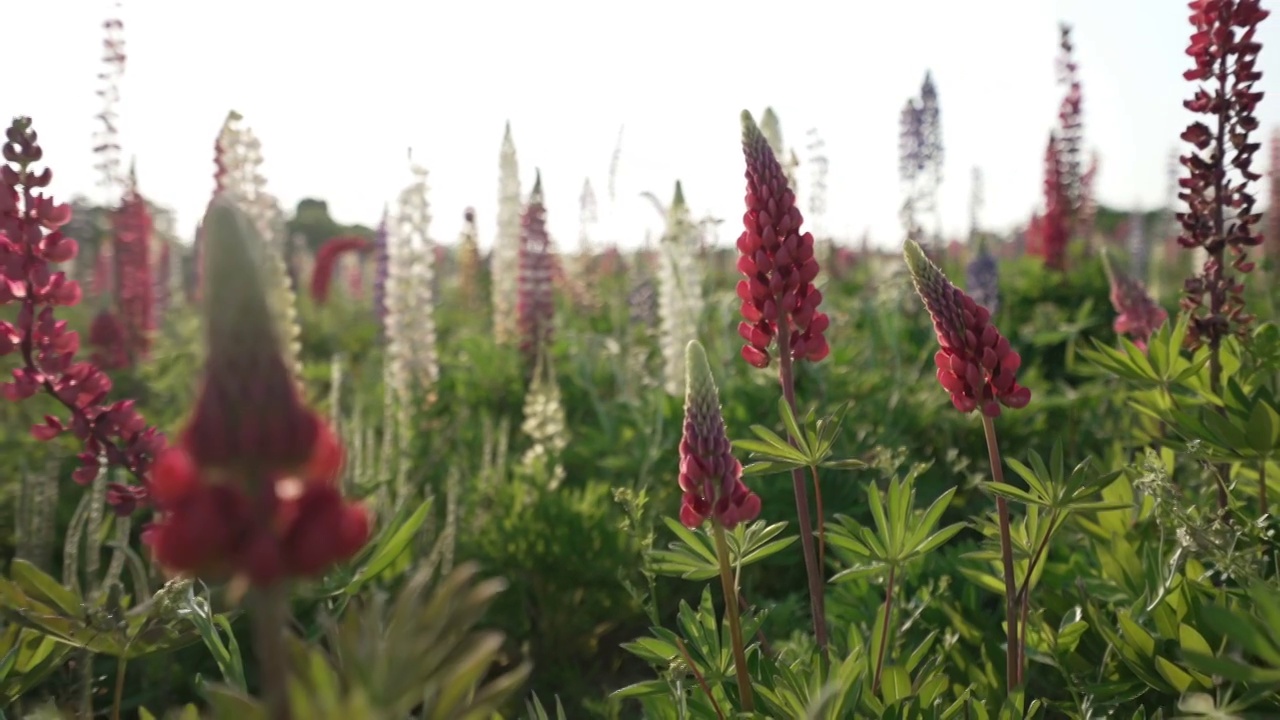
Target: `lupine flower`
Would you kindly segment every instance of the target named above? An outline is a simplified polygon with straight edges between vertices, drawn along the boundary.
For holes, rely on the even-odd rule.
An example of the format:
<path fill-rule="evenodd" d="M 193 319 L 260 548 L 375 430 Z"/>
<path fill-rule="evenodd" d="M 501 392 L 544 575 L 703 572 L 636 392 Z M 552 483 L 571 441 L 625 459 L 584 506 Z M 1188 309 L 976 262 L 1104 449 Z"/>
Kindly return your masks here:
<path fill-rule="evenodd" d="M 154 287 L 151 277 L 150 247 L 152 243 L 153 221 L 145 200 L 137 191 L 136 173 L 131 170 L 128 187 L 122 205 L 113 214 L 115 261 L 118 277 L 116 288 L 116 303 L 123 332 L 123 347 L 126 365 L 146 356 L 150 348 L 151 334 L 155 330 Z"/>
<path fill-rule="evenodd" d="M 998 313 L 999 303 L 998 264 L 985 241 L 980 241 L 974 256 L 966 268 L 966 285 L 970 295 L 978 305 L 985 307 L 992 314 Z"/>
<path fill-rule="evenodd" d="M 1280 127 L 1275 127 L 1271 135 L 1269 150 L 1270 150 L 1268 174 L 1269 200 L 1266 215 L 1267 228 L 1266 232 L 1267 244 L 1266 254 L 1272 258 L 1272 267 L 1280 272 Z"/>
<path fill-rule="evenodd" d="M 385 334 L 385 321 L 387 309 L 388 256 L 388 209 L 384 207 L 383 214 L 376 232 L 373 245 L 375 258 L 374 263 L 374 308 L 376 317 Z"/>
<path fill-rule="evenodd" d="M 478 243 L 478 234 L 474 208 L 468 207 L 464 212 L 464 223 L 458 239 L 457 259 L 458 271 L 458 289 L 465 305 L 473 309 L 479 304 L 478 295 L 480 278 L 481 258 Z"/>
<path fill-rule="evenodd" d="M 327 302 L 334 273 L 340 259 L 353 253 L 365 252 L 371 244 L 367 238 L 356 236 L 341 236 L 325 241 L 317 254 L 310 285 L 311 296 L 317 305 L 322 305 Z"/>
<path fill-rule="evenodd" d="M 1043 215 L 1033 215 L 1028 231 L 1028 252 L 1043 258 L 1045 266 L 1053 270 L 1062 271 L 1066 270 L 1067 249 L 1070 238 L 1070 200 L 1062 173 L 1063 163 L 1056 134 L 1051 133 L 1045 151 L 1043 190 L 1045 206 Z"/>
<path fill-rule="evenodd" d="M 143 535 L 159 562 L 170 570 L 212 580 L 240 577 L 260 587 L 285 578 L 316 575 L 357 552 L 369 538 L 369 518 L 364 508 L 344 500 L 337 485 L 343 450 L 334 432 L 318 414 L 303 404 L 281 349 L 253 244 L 261 242 L 249 219 L 226 196 L 216 196 L 203 223 L 208 238 L 206 310 L 207 356 L 197 403 L 177 445 L 157 457 L 150 488 L 159 516 Z"/>
<path fill-rule="evenodd" d="M 754 520 L 761 511 L 761 499 L 745 485 L 741 478 L 742 466 L 733 454 L 721 412 L 718 390 L 702 345 L 695 340 L 686 347 L 686 396 L 683 434 L 679 449 L 680 455 L 679 483 L 683 493 L 680 520 L 688 528 L 696 528 L 709 519 L 727 529 L 733 529 L 737 524 Z"/>
<path fill-rule="evenodd" d="M 491 264 L 493 319 L 496 340 L 500 343 L 507 343 L 515 339 L 517 334 L 517 298 L 519 291 L 519 256 L 520 248 L 522 203 L 518 161 L 509 122 L 505 127 L 499 162 L 500 173 L 499 184 L 497 230 L 491 255 Z"/>
<path fill-rule="evenodd" d="M 1066 92 L 1060 104 L 1058 119 L 1058 128 L 1055 134 L 1055 157 L 1063 215 L 1067 237 L 1079 231 L 1078 224 L 1086 210 L 1089 189 L 1085 187 L 1086 171 L 1082 159 L 1084 148 L 1082 102 L 1083 97 L 1078 64 L 1075 58 L 1070 26 L 1064 23 L 1059 26 L 1060 40 L 1059 44 L 1060 54 L 1057 60 L 1059 83 L 1066 87 Z"/>
<path fill-rule="evenodd" d="M 560 390 L 547 348 L 542 346 L 537 352 L 534 368 L 524 402 L 521 430 L 530 440 L 530 445 L 522 456 L 521 467 L 548 483 L 546 489 L 554 491 L 563 481 L 566 473 L 560 458 L 571 439 Z"/>
<path fill-rule="evenodd" d="M 817 310 L 822 298 L 821 292 L 812 284 L 819 271 L 812 234 L 799 232 L 804 219 L 796 205 L 795 194 L 788 185 L 782 168 L 765 138 L 747 111 L 742 116 L 747 185 L 745 229 L 736 244 L 741 255 L 736 266 L 745 277 L 736 287 L 745 321 L 739 324 L 739 333 L 748 343 L 742 347 L 742 357 L 754 367 L 763 368 L 770 364 L 769 350 L 781 328 L 788 335 L 778 340 L 780 351 L 788 352 L 793 360 L 822 361 L 830 352 L 824 334 L 829 324 L 828 315 Z"/>
<path fill-rule="evenodd" d="M 1123 269 L 1113 264 L 1108 253 L 1103 252 L 1104 265 L 1110 282 L 1110 299 L 1114 308 L 1118 314 L 1113 323 L 1113 328 L 1117 334 L 1129 334 L 1139 348 L 1145 349 L 1147 340 L 1168 317 L 1167 311 L 1157 305 L 1147 292 L 1143 284 Z"/>
<path fill-rule="evenodd" d="M 1002 405 L 1014 409 L 1024 408 L 1032 398 L 1030 390 L 1017 384 L 1015 374 L 1021 364 L 1021 357 L 990 322 L 990 313 L 952 283 L 913 240 L 904 244 L 904 254 L 917 292 L 931 317 L 941 349 L 934 355 L 938 380 L 951 397 L 954 406 L 965 414 L 979 408 L 986 417 L 999 417 Z"/>
<path fill-rule="evenodd" d="M 670 396 L 678 397 L 681 390 L 685 349 L 690 341 L 696 337 L 704 306 L 702 269 L 698 252 L 698 231 L 692 220 L 683 192 L 681 184 L 677 181 L 671 206 L 666 209 L 666 228 L 659 244 L 659 257 L 660 269 L 658 276 L 660 331 L 659 340 L 662 348 L 664 386 Z"/>
<path fill-rule="evenodd" d="M 412 180 L 401 193 L 398 200 L 392 241 L 402 255 L 407 275 L 404 279 L 405 284 L 400 292 L 405 292 L 403 299 L 397 301 L 402 307 L 404 331 L 401 340 L 405 345 L 409 370 L 419 390 L 428 390 L 435 385 L 439 377 L 439 364 L 436 341 L 435 308 L 436 246 L 429 236 L 430 215 L 428 198 L 427 171 L 422 165 L 411 164 Z"/>
<path fill-rule="evenodd" d="M 147 425 L 130 400 L 104 403 L 112 382 L 97 366 L 75 360 L 80 337 L 54 316 L 54 307 L 77 305 L 81 299 L 80 287 L 52 267 L 76 257 L 78 244 L 58 230 L 70 220 L 70 208 L 43 194 L 53 177 L 48 167 L 38 171 L 34 166 L 43 155 L 30 119 L 18 117 L 7 130 L 2 152 L 6 165 L 0 165 L 0 273 L 6 282 L 0 284 L 0 304 L 20 303 L 15 322 L 0 321 L 0 355 L 20 354 L 20 366 L 13 371 L 14 382 L 0 384 L 0 390 L 10 401 L 20 401 L 42 390 L 60 402 L 70 413 L 69 423 L 51 415 L 31 430 L 36 439 L 49 440 L 70 430 L 82 443 L 81 466 L 72 476 L 80 485 L 91 483 L 99 472 L 102 458 L 144 480 L 154 454 L 164 447 L 164 437 Z M 112 485 L 108 488 L 108 500 L 119 513 L 128 514 L 146 497 L 145 485 Z"/>
<path fill-rule="evenodd" d="M 125 327 L 116 314 L 104 307 L 92 320 L 89 331 L 89 346 L 95 349 L 91 356 L 92 363 L 103 370 L 113 370 L 129 367 L 130 361 L 127 345 Z"/>
<path fill-rule="evenodd" d="M 1248 258 L 1248 249 L 1260 245 L 1263 239 L 1252 228 L 1259 218 L 1254 212 L 1255 199 L 1249 184 L 1262 176 L 1252 169 L 1253 156 L 1261 146 L 1248 136 L 1259 125 L 1254 112 L 1264 93 L 1254 89 L 1262 74 L 1256 62 L 1262 44 L 1256 39 L 1257 26 L 1270 12 L 1261 8 L 1259 0 L 1194 0 L 1190 5 L 1193 31 L 1187 52 L 1196 66 L 1184 73 L 1185 79 L 1199 84 L 1192 99 L 1183 103 L 1190 112 L 1209 117 L 1213 127 L 1199 120 L 1190 124 L 1180 137 L 1194 148 L 1180 159 L 1189 174 L 1180 180 L 1181 196 L 1189 211 L 1178 216 L 1183 228 L 1178 242 L 1184 247 L 1202 250 L 1207 254 L 1202 271 L 1186 280 L 1183 307 L 1193 313 L 1187 339 L 1194 345 L 1206 342 L 1215 350 L 1211 366 L 1212 383 L 1217 390 L 1218 374 L 1216 350 L 1222 339 L 1232 333 L 1244 333 L 1254 317 L 1244 311 L 1244 285 L 1240 276 L 1253 271 L 1255 263 Z M 1223 176 L 1238 173 L 1241 181 L 1222 183 Z"/>
<path fill-rule="evenodd" d="M 533 358 L 541 348 L 547 347 L 551 341 L 554 313 L 552 278 L 555 272 L 554 257 L 545 225 L 545 211 L 540 176 L 538 174 L 522 219 L 519 250 L 517 312 L 522 350 Z"/>

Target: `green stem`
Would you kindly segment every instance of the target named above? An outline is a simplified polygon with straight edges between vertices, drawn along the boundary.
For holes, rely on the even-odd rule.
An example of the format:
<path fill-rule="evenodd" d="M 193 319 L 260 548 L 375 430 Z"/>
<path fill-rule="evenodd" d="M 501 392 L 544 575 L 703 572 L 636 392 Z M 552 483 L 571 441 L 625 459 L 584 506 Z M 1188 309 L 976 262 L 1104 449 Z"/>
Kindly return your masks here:
<path fill-rule="evenodd" d="M 127 665 L 127 661 L 123 654 L 118 657 L 117 663 L 116 680 L 114 690 L 111 719 L 114 720 L 120 720 L 121 714 L 121 708 L 125 686 L 125 680 Z"/>
<path fill-rule="evenodd" d="M 802 468 L 797 467 L 792 470 L 793 489 L 800 528 L 800 537 L 807 575 L 811 609 L 816 641 L 823 659 L 827 657 L 828 642 L 825 615 L 823 587 L 823 569 L 818 563 L 814 540 L 814 527 L 811 519 L 806 484 Z M 790 329 L 786 313 L 779 310 L 777 321 L 777 331 L 779 362 L 779 380 L 784 398 L 794 414 L 796 410 L 793 370 L 790 345 Z"/>
<path fill-rule="evenodd" d="M 896 573 L 896 565 L 890 565 L 886 586 L 880 647 L 878 648 L 873 677 L 872 693 L 878 692 L 890 637 L 890 626 L 893 596 L 895 591 Z"/>
<path fill-rule="evenodd" d="M 1259 518 L 1266 516 L 1269 510 L 1267 479 L 1267 468 L 1268 458 L 1264 457 L 1260 462 L 1259 477 Z"/>
<path fill-rule="evenodd" d="M 1001 557 L 1003 569 L 1005 590 L 1005 604 L 1007 631 L 1007 648 L 1006 655 L 1007 689 L 1010 694 L 1021 684 L 1022 666 L 1020 654 L 1018 596 L 1011 536 L 1009 509 L 1006 500 L 1001 496 L 996 497 L 999 528 Z M 1004 484 L 1003 469 L 993 419 L 983 414 L 983 424 L 993 481 L 997 484 Z"/>
<path fill-rule="evenodd" d="M 729 558 L 729 551 L 723 527 L 713 520 L 715 546 L 719 562 L 721 583 L 724 595 L 725 612 L 729 623 L 735 670 L 742 710 L 749 712 L 754 712 L 754 702 L 749 671 L 747 664 L 738 601 L 738 594 Z"/>
<path fill-rule="evenodd" d="M 825 572 L 825 516 L 822 496 L 819 477 L 816 466 L 810 466 L 814 488 L 817 531 L 817 551 L 818 567 Z"/>
<path fill-rule="evenodd" d="M 289 621 L 289 598 L 287 584 L 277 583 L 270 586 L 251 590 L 247 599 L 254 645 L 262 678 L 262 690 L 271 720 L 292 720 L 288 688 L 288 662 L 285 644 L 285 629 Z"/>

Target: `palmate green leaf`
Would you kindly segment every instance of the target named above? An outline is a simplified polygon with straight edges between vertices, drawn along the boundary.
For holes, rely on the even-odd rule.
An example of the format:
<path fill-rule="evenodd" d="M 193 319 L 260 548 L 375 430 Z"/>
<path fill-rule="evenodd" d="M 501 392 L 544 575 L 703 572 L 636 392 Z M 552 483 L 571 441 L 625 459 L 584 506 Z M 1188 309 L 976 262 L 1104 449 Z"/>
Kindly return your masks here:
<path fill-rule="evenodd" d="M 780 414 L 791 439 L 804 457 L 814 457 L 814 448 L 800 428 L 791 406 L 785 397 L 780 397 L 778 402 Z"/>
<path fill-rule="evenodd" d="M 731 563 L 739 568 L 748 566 L 781 552 L 798 540 L 798 536 L 778 537 L 787 527 L 787 522 L 780 522 L 768 525 L 763 521 L 756 521 L 749 524 L 739 524 L 727 537 L 727 542 L 730 552 Z"/>
<path fill-rule="evenodd" d="M 712 540 L 683 526 L 680 522 L 665 516 L 662 522 L 677 536 L 677 541 L 669 544 L 669 550 L 651 550 L 649 556 L 655 571 L 661 574 L 689 579 L 702 580 L 717 576 L 719 572 L 719 563 Z"/>
<path fill-rule="evenodd" d="M 3 674 L 0 678 L 0 707 L 6 706 L 37 686 L 62 665 L 67 656 L 71 653 L 72 647 L 36 631 L 15 625 L 9 625 L 0 632 L 0 647 L 4 653 L 2 666 Z"/>
<path fill-rule="evenodd" d="M 1051 502 L 1006 483 L 998 483 L 991 481 L 984 481 L 979 483 L 980 488 L 991 494 L 1029 505 L 1049 507 Z"/>
<path fill-rule="evenodd" d="M 756 440 L 746 439 L 731 441 L 735 450 L 751 453 L 753 459 L 758 459 L 770 462 L 778 462 L 789 463 L 793 466 L 807 466 L 807 457 L 789 445 L 778 445 L 766 440 Z M 751 426 L 753 431 L 760 430 L 756 434 L 772 432 L 761 426 Z"/>
<path fill-rule="evenodd" d="M 785 472 L 789 472 L 796 468 L 803 467 L 802 464 L 765 461 L 749 463 L 743 467 L 743 476 L 748 476 L 774 474 Z"/>
<path fill-rule="evenodd" d="M 30 599 L 49 606 L 54 610 L 70 615 L 78 615 L 83 613 L 83 601 L 72 591 L 28 561 L 15 557 L 10 566 L 10 576 L 13 583 Z"/>

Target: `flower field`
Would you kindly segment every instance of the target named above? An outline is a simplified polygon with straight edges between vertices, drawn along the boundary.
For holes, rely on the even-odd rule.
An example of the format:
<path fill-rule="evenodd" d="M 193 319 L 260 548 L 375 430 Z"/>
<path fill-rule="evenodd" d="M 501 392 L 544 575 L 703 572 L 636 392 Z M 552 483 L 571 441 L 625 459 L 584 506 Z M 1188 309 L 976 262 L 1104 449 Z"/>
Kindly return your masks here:
<path fill-rule="evenodd" d="M 813 232 L 827 205 L 824 156 L 802 163 L 781 132 L 786 109 L 741 112 L 741 136 L 704 139 L 741 147 L 742 215 L 722 222 L 732 244 L 711 241 L 715 221 L 696 216 L 680 182 L 654 202 L 665 231 L 644 247 L 591 242 L 597 200 L 589 180 L 581 193 L 582 238 L 576 245 L 550 235 L 542 175 L 522 186 L 516 126 L 495 140 L 498 203 L 497 232 L 483 250 L 475 211 L 434 208 L 426 168 L 410 160 L 410 181 L 370 225 L 339 225 L 319 199 L 286 208 L 272 195 L 252 117 L 229 111 L 210 156 L 215 189 L 194 236 L 182 237 L 125 163 L 115 125 L 124 25 L 107 21 L 98 160 L 110 204 L 67 198 L 37 117 L 14 117 L 5 132 L 0 177 L 0 353 L 4 367 L 0 457 L 6 458 L 0 587 L 0 718 L 423 720 L 691 719 L 1280 718 L 1280 372 L 1280 129 L 1262 162 L 1260 30 L 1269 24 L 1258 0 L 1195 0 L 1189 7 L 1185 108 L 1191 112 L 1166 209 L 1129 213 L 1096 202 L 1097 157 L 1088 155 L 1072 28 L 1061 27 L 1061 110 L 1044 150 L 1043 200 L 1013 232 L 984 227 L 978 169 L 968 238 L 932 231 L 943 174 L 943 89 L 928 74 L 900 111 L 901 235 L 879 247 Z"/>

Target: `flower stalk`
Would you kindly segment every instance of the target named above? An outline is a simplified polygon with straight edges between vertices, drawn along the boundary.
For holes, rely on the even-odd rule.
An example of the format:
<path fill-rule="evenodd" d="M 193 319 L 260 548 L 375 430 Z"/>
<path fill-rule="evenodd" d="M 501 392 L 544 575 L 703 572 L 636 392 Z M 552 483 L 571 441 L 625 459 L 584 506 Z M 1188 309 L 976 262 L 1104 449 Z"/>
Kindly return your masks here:
<path fill-rule="evenodd" d="M 743 110 L 742 119 L 747 188 L 744 230 L 737 243 L 740 254 L 737 267 L 744 277 L 737 286 L 744 321 L 739 324 L 739 333 L 746 342 L 740 354 L 752 366 L 765 369 L 771 362 L 770 348 L 776 343 L 779 362 L 778 377 L 783 396 L 794 415 L 797 411 L 794 381 L 794 361 L 819 362 L 830 353 L 824 334 L 829 325 L 828 315 L 817 310 L 823 296 L 813 283 L 819 271 L 812 233 L 801 233 L 802 217 L 786 175 L 771 146 L 749 112 Z M 823 570 L 815 547 L 814 530 L 803 467 L 791 471 L 816 640 L 825 658 L 827 643 L 823 589 Z"/>
<path fill-rule="evenodd" d="M 724 528 L 719 524 L 714 524 L 713 531 L 717 557 L 719 562 L 720 576 L 725 602 L 725 613 L 729 624 L 736 677 L 742 711 L 754 712 L 754 701 L 745 651 L 738 599 L 737 585 L 730 561 L 730 552 L 725 536 Z"/>

